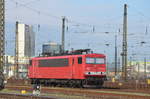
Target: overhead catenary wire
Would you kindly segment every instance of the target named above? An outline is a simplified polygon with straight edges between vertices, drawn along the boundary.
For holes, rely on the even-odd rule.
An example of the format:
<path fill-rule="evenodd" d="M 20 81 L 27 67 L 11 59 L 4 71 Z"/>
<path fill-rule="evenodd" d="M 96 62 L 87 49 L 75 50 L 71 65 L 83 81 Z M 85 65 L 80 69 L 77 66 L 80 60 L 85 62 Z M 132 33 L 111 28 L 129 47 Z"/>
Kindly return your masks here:
<path fill-rule="evenodd" d="M 35 0 L 22 4 L 23 3 L 18 3 L 18 1 L 14 0 L 10 0 L 15 3 L 17 2 L 19 6 L 22 6 L 35 12 L 38 13 L 40 12 L 41 14 L 55 18 L 61 20 L 61 17 L 56 16 L 42 11 L 41 13 L 41 11 L 28 6 L 30 4 L 41 0 Z M 69 19 L 68 20 L 67 18 L 68 22 L 82 25 L 87 26 L 89 26 L 93 28 L 93 25 L 81 23 L 79 22 L 73 21 Z"/>
<path fill-rule="evenodd" d="M 91 25 L 91 24 L 84 24 L 84 23 L 80 23 L 81 22 L 71 21 L 71 20 L 67 19 L 68 20 L 68 23 L 74 23 L 76 25 L 80 26 L 82 25 L 86 27 L 90 27 L 90 30 L 88 30 L 88 32 L 85 32 L 90 34 L 91 33 L 91 34 L 103 34 L 104 33 L 105 34 L 105 32 L 97 32 L 97 29 L 95 25 Z M 57 16 L 55 17 L 55 14 L 54 17 L 53 17 L 53 15 L 51 16 L 52 15 L 46 12 L 44 12 L 31 7 L 28 4 L 25 3 L 25 4 L 23 4 L 21 3 L 21 6 L 19 2 L 16 3 L 18 4 L 18 7 L 22 6 L 28 9 L 30 9 L 30 10 L 33 9 L 32 11 L 36 13 L 39 13 L 40 12 L 40 14 L 44 15 L 49 17 L 54 18 L 59 20 L 61 20 L 61 17 L 59 17 Z M 94 32 L 92 32 L 93 29 L 93 26 L 95 26 L 95 29 Z M 68 31 L 69 31 L 68 34 L 70 31 L 69 31 L 70 26 L 68 25 L 67 29 L 68 28 Z M 109 34 L 112 34 L 117 32 L 109 32 Z M 75 33 L 82 33 L 82 31 L 81 32 L 80 31 Z M 16 0 L 11 0 L 11 1 L 16 1 Z M 137 33 L 134 33 L 135 36 L 136 36 L 135 34 L 137 34 Z M 131 37 L 131 39 L 135 37 Z M 40 27 L 40 24 L 39 27 Z M 91 31 L 89 32 L 89 31 Z M 46 15 L 45 15 L 46 14 Z M 96 30 L 96 31 L 95 30 Z M 141 33 L 142 34 L 142 33 Z M 129 35 L 130 36 L 130 35 Z M 132 35 L 133 36 L 133 35 Z M 140 36 L 139 36 L 140 37 Z M 138 40 L 137 40 L 138 41 Z"/>
<path fill-rule="evenodd" d="M 41 0 L 33 0 L 34 1 L 26 2 L 24 3 L 24 5 L 29 5 L 38 1 L 41 1 Z M 9 8 L 9 10 L 12 10 L 17 7 L 12 7 L 12 8 Z M 7 0 L 5 2 L 7 3 L 7 2 L 10 2 Z M 16 1 L 16 3 L 19 3 Z M 5 9 L 5 10 L 8 10 L 8 9 Z M 21 6 L 20 4 L 19 6 Z M 11 1 L 11 0 L 10 1 Z"/>
<path fill-rule="evenodd" d="M 136 11 L 138 15 L 139 15 L 147 19 L 148 20 L 150 20 L 150 17 L 146 16 L 143 12 L 136 8 L 135 5 L 130 6 L 129 4 L 128 6 L 129 10 L 131 8 L 135 10 L 133 11 Z"/>
<path fill-rule="evenodd" d="M 30 1 L 32 2 L 24 3 L 26 4 L 19 3 L 15 0 L 10 0 L 13 2 L 18 4 L 18 6 L 21 6 L 31 10 L 35 12 L 36 13 L 41 13 L 43 15 L 47 15 L 45 16 L 51 17 L 56 19 L 61 20 L 61 17 L 56 16 L 42 11 L 38 10 L 28 6 L 28 4 L 35 2 L 36 0 Z M 96 27 L 92 27 L 96 25 L 86 24 L 74 21 L 71 20 L 67 18 L 68 19 L 66 19 L 68 23 L 71 23 L 78 24 L 78 26 L 82 25 L 83 26 L 87 26 L 91 28 L 91 30 L 94 30 L 95 32 Z M 69 27 L 69 25 L 67 28 L 68 31 Z M 37 1 L 41 1 L 39 0 L 37 0 Z"/>
<path fill-rule="evenodd" d="M 29 6 L 28 7 L 28 3 L 24 4 L 23 3 L 19 3 L 15 0 L 11 0 L 12 2 L 16 4 L 17 3 L 20 7 L 24 7 L 31 10 L 32 11 L 36 13 L 39 13 L 40 11 L 40 14 L 53 18 L 54 18 L 61 21 L 62 17 L 63 16 L 56 16 L 49 13 L 47 13 L 43 11 L 41 11 L 37 9 L 33 8 Z M 66 19 L 68 23 L 72 23 L 84 26 L 88 27 L 92 27 L 93 25 L 82 23 L 71 20 L 67 18 L 68 19 Z M 31 3 L 30 1 L 29 3 Z"/>

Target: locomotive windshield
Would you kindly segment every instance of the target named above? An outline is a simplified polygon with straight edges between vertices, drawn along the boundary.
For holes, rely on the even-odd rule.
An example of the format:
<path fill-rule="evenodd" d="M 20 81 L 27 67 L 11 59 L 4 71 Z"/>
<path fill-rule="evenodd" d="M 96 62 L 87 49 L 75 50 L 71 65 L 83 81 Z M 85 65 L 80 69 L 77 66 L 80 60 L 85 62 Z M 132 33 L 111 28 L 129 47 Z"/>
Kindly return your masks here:
<path fill-rule="evenodd" d="M 105 62 L 104 58 L 93 58 L 87 57 L 86 59 L 86 63 L 89 64 L 104 64 Z"/>

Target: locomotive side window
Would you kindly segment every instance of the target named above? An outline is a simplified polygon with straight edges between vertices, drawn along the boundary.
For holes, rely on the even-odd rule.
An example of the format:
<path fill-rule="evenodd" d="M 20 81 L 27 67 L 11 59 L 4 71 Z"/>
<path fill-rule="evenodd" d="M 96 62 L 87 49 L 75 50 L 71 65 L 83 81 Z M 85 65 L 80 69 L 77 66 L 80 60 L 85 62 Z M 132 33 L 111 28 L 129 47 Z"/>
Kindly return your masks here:
<path fill-rule="evenodd" d="M 74 57 L 72 60 L 72 66 L 74 63 Z"/>
<path fill-rule="evenodd" d="M 60 67 L 69 66 L 69 62 L 67 58 L 63 58 L 65 59 L 51 59 L 39 60 L 39 67 Z"/>
<path fill-rule="evenodd" d="M 82 57 L 78 57 L 78 64 L 82 64 Z"/>
<path fill-rule="evenodd" d="M 32 60 L 29 60 L 29 65 L 32 66 Z"/>

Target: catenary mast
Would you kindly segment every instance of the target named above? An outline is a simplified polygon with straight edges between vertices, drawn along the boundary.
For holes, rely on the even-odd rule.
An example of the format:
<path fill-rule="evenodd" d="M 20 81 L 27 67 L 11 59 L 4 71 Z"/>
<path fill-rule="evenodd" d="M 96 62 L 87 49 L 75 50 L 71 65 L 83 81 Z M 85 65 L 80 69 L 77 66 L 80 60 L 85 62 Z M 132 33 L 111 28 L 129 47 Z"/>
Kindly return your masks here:
<path fill-rule="evenodd" d="M 4 62 L 5 48 L 5 0 L 0 0 L 0 71 L 2 74 L 3 70 Z"/>

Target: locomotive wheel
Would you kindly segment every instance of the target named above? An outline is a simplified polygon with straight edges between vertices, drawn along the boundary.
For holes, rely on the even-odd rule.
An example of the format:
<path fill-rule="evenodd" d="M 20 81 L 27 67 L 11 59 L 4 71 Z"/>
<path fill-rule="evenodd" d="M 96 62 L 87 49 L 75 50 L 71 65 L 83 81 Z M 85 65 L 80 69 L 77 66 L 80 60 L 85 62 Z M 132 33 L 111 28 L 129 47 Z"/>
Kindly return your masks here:
<path fill-rule="evenodd" d="M 104 81 L 102 79 L 99 84 L 101 86 L 101 88 L 104 83 Z"/>

